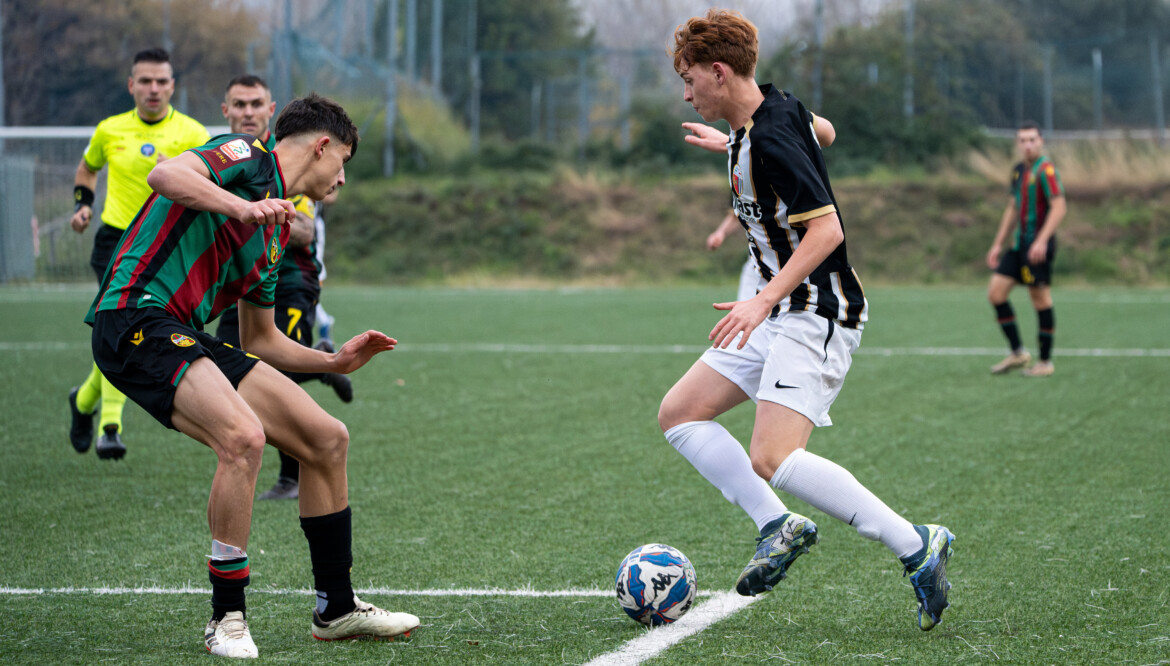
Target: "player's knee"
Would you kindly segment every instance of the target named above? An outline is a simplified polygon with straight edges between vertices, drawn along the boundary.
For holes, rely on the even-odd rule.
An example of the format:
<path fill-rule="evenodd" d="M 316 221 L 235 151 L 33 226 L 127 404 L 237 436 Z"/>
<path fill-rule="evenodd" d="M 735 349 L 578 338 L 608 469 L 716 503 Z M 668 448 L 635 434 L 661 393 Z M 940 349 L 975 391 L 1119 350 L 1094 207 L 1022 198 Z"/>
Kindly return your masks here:
<path fill-rule="evenodd" d="M 668 393 L 663 399 L 658 412 L 658 422 L 661 429 L 664 433 L 674 427 L 687 422 L 695 421 L 708 420 L 695 413 L 682 401 L 675 398 Z"/>
<path fill-rule="evenodd" d="M 673 404 L 668 395 L 661 404 L 658 413 L 658 423 L 663 433 L 680 424 L 688 421 L 679 409 Z"/>
<path fill-rule="evenodd" d="M 754 472 L 766 481 L 771 481 L 782 460 L 776 460 L 774 455 L 758 451 L 752 451 L 750 455 L 751 464 Z"/>
<path fill-rule="evenodd" d="M 347 457 L 349 441 L 349 436 L 347 428 L 340 420 L 330 418 L 327 424 L 313 429 L 313 441 L 310 448 L 312 452 L 310 460 L 301 462 L 323 468 L 332 468 L 345 465 Z"/>
<path fill-rule="evenodd" d="M 226 437 L 219 447 L 218 452 L 221 463 L 248 468 L 255 472 L 259 471 L 265 442 L 265 435 L 262 427 L 249 425 L 240 428 Z"/>

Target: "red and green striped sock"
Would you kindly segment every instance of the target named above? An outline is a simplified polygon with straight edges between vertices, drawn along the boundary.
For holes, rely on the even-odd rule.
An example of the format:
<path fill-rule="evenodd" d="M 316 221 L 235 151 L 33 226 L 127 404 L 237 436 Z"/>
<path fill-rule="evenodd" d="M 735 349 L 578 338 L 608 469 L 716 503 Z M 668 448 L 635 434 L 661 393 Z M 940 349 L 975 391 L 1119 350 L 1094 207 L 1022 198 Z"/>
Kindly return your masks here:
<path fill-rule="evenodd" d="M 245 595 L 244 590 L 250 581 L 250 568 L 248 559 L 246 555 L 242 557 L 227 559 L 208 559 L 209 578 L 212 585 L 212 595 L 213 619 L 221 620 L 227 612 L 236 611 L 245 612 Z"/>

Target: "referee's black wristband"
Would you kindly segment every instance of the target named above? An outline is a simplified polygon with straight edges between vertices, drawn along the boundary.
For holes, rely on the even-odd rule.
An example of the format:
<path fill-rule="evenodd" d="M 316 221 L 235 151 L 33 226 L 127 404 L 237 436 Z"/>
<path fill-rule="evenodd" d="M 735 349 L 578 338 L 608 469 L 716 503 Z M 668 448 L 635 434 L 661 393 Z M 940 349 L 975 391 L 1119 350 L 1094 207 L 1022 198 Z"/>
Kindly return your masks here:
<path fill-rule="evenodd" d="M 75 203 L 75 212 L 84 206 L 88 206 L 92 208 L 95 198 L 95 194 L 93 190 L 83 185 L 76 185 L 73 192 Z"/>

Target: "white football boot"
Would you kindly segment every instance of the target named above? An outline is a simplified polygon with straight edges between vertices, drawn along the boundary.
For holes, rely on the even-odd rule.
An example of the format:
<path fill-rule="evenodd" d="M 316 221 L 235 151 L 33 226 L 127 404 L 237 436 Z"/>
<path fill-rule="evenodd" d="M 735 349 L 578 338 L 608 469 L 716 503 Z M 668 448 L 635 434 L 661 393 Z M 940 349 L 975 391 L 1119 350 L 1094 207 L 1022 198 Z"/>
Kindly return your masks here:
<path fill-rule="evenodd" d="M 235 658 L 258 658 L 258 650 L 250 635 L 247 623 L 242 612 L 238 611 L 233 611 L 225 614 L 224 618 L 219 621 L 212 620 L 206 625 L 204 639 L 207 650 L 214 655 Z"/>
<path fill-rule="evenodd" d="M 316 639 L 328 641 L 354 639 L 394 640 L 409 637 L 410 633 L 420 625 L 419 618 L 411 614 L 387 611 L 362 601 L 355 595 L 354 600 L 356 607 L 352 612 L 328 622 L 322 621 L 315 609 L 312 621 L 312 634 Z"/>

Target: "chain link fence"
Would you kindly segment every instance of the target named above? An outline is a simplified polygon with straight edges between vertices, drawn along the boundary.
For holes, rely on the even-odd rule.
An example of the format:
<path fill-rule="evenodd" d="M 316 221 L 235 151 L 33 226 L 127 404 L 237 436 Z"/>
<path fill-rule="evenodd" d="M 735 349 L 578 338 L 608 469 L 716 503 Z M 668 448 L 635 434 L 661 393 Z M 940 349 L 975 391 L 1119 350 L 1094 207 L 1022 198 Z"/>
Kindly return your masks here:
<path fill-rule="evenodd" d="M 535 145 L 569 159 L 584 160 L 591 146 L 617 153 L 639 146 L 669 155 L 679 141 L 678 121 L 698 119 L 681 99 L 682 87 L 664 50 L 670 34 L 646 34 L 637 48 L 607 46 L 603 35 L 571 48 L 522 49 L 494 33 L 486 0 L 246 0 L 242 4 L 255 14 L 265 37 L 243 46 L 245 68 L 266 78 L 279 105 L 310 90 L 342 101 L 358 125 L 364 140 L 351 170 L 359 177 L 377 177 L 404 171 L 442 171 L 502 146 Z M 764 44 L 758 78 L 794 92 L 831 118 L 843 112 L 832 107 L 832 89 L 849 93 L 873 86 L 892 101 L 888 109 L 869 109 L 869 113 L 899 116 L 951 110 L 990 133 L 1008 136 L 1021 119 L 1036 119 L 1057 137 L 1075 131 L 1078 138 L 1164 137 L 1166 46 L 1158 32 L 1113 32 L 1082 44 L 1051 46 L 1005 49 L 984 43 L 983 52 L 1005 51 L 996 58 L 965 60 L 932 47 L 923 38 L 894 46 L 914 55 L 909 71 L 889 53 L 884 61 L 832 41 L 819 44 L 812 14 L 819 2 L 796 3 L 793 27 L 786 44 Z M 36 232 L 5 232 L 0 280 L 93 280 L 88 264 L 93 231 L 79 235 L 69 229 L 73 175 L 92 128 L 0 128 L 0 157 L 24 167 L 4 167 L 14 182 L 4 184 L 5 224 Z M 172 103 L 207 125 L 222 128 L 221 91 L 180 87 Z M 26 262 L 16 262 L 21 247 L 36 258 L 31 276 Z M 32 200 L 29 218 L 8 202 Z M 32 181 L 13 175 L 31 165 Z M 99 209 L 104 195 L 104 172 L 97 191 Z M 224 82 L 240 72 L 223 73 Z"/>

